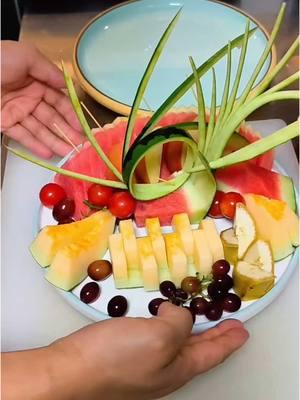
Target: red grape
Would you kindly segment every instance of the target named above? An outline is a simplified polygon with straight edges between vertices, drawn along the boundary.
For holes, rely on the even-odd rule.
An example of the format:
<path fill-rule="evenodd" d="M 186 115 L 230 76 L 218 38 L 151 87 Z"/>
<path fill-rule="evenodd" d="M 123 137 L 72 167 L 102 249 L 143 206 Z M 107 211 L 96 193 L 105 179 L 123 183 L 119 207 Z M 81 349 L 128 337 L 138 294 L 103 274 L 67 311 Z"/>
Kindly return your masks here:
<path fill-rule="evenodd" d="M 223 310 L 229 312 L 234 312 L 238 310 L 241 306 L 241 301 L 240 297 L 233 293 L 229 293 L 223 298 L 222 303 Z"/>
<path fill-rule="evenodd" d="M 212 303 L 209 303 L 209 306 L 205 313 L 205 315 L 207 319 L 215 321 L 220 319 L 222 316 L 223 312 L 222 308 L 219 303 L 214 302 L 210 302 Z"/>
<path fill-rule="evenodd" d="M 213 282 L 208 285 L 207 290 L 208 294 L 212 300 L 217 300 L 222 299 L 227 292 L 228 290 L 223 288 L 219 285 L 217 283 Z"/>
<path fill-rule="evenodd" d="M 40 191 L 39 196 L 41 202 L 44 206 L 49 208 L 53 208 L 57 203 L 66 198 L 66 194 L 64 189 L 59 185 L 54 183 L 49 183 L 42 187 Z"/>
<path fill-rule="evenodd" d="M 63 200 L 62 200 L 54 206 L 52 213 L 54 219 L 58 222 L 67 220 L 68 218 L 72 217 L 75 211 L 75 204 L 73 200 L 69 199 L 65 199 Z"/>
<path fill-rule="evenodd" d="M 167 280 L 160 283 L 159 289 L 162 295 L 168 298 L 172 297 L 175 295 L 176 291 L 176 287 L 174 283 L 170 281 Z"/>
<path fill-rule="evenodd" d="M 126 298 L 124 296 L 118 295 L 117 295 L 110 300 L 107 307 L 108 314 L 112 317 L 119 317 L 123 316 L 126 312 L 128 307 L 128 303 Z"/>
<path fill-rule="evenodd" d="M 177 298 L 183 301 L 187 300 L 188 298 L 188 292 L 187 294 L 184 290 L 180 289 L 176 289 L 175 296 Z"/>
<path fill-rule="evenodd" d="M 150 301 L 148 305 L 148 309 L 151 314 L 155 316 L 157 315 L 159 307 L 162 303 L 166 301 L 165 299 L 159 298 L 155 298 Z"/>
<path fill-rule="evenodd" d="M 108 205 L 110 199 L 115 189 L 97 184 L 93 184 L 89 187 L 88 192 L 88 202 L 93 205 L 100 207 L 104 207 Z"/>
<path fill-rule="evenodd" d="M 214 277 L 226 275 L 230 270 L 230 264 L 224 259 L 222 259 L 217 261 L 213 264 L 212 269 L 213 275 Z"/>
<path fill-rule="evenodd" d="M 214 277 L 214 284 L 215 282 L 218 286 L 226 291 L 227 291 L 233 287 L 233 281 L 232 277 L 228 275 L 223 275 L 225 276 L 220 276 Z"/>
<path fill-rule="evenodd" d="M 109 202 L 108 207 L 111 213 L 116 217 L 120 219 L 125 219 L 131 217 L 135 210 L 136 205 L 136 201 L 131 195 L 128 191 L 118 191 L 120 192 L 115 192 L 111 197 Z"/>
<path fill-rule="evenodd" d="M 229 193 L 225 193 L 220 203 L 220 209 L 223 216 L 229 219 L 233 219 L 235 215 L 236 205 L 237 203 L 241 203 L 245 204 L 245 200 L 244 199 L 239 193 L 233 192 L 227 192 Z"/>
<path fill-rule="evenodd" d="M 208 215 L 213 218 L 221 218 L 223 217 L 222 213 L 220 209 L 220 202 L 222 201 L 224 194 L 224 192 L 217 190 L 212 203 L 209 212 L 208 210 Z"/>
<path fill-rule="evenodd" d="M 100 293 L 100 289 L 99 285 L 95 282 L 89 282 L 83 286 L 80 292 L 80 300 L 87 304 L 93 302 L 99 297 Z"/>
<path fill-rule="evenodd" d="M 208 308 L 209 304 L 207 300 L 201 297 L 195 297 L 197 298 L 193 298 L 190 304 L 190 307 L 194 314 L 199 315 L 204 315 Z"/>
<path fill-rule="evenodd" d="M 200 293 L 201 289 L 201 284 L 200 280 L 196 277 L 192 276 L 187 276 L 189 277 L 184 278 L 181 283 L 181 289 L 187 293 L 192 294 L 196 294 Z"/>
<path fill-rule="evenodd" d="M 112 266 L 110 262 L 106 260 L 97 260 L 93 262 L 88 266 L 88 274 L 90 278 L 96 281 L 98 281 L 106 279 L 112 272 Z"/>

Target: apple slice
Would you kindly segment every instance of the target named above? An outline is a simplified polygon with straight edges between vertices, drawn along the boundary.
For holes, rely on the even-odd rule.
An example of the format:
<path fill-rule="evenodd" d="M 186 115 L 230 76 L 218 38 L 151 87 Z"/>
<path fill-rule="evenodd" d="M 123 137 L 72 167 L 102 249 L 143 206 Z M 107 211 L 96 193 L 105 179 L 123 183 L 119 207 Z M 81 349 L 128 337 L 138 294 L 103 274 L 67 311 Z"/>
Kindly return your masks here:
<path fill-rule="evenodd" d="M 229 263 L 234 265 L 237 262 L 238 258 L 238 241 L 233 228 L 231 228 L 221 232 L 220 236 L 223 246 L 224 252 L 224 256 L 225 258 Z"/>
<path fill-rule="evenodd" d="M 275 277 L 272 272 L 268 272 L 254 264 L 251 264 L 245 261 L 239 261 L 236 265 L 233 272 L 234 287 L 234 291 L 238 294 L 240 298 L 244 301 L 257 299 L 263 296 L 269 291 L 271 290 L 274 285 Z"/>
<path fill-rule="evenodd" d="M 274 263 L 270 246 L 266 241 L 260 240 L 256 240 L 247 250 L 243 259 L 244 261 L 252 264 L 257 266 L 267 272 L 274 273 Z"/>
<path fill-rule="evenodd" d="M 237 238 L 238 244 L 238 258 L 241 259 L 250 245 L 256 238 L 256 229 L 254 221 L 252 217 L 246 208 L 244 204 L 240 203 L 237 203 L 236 208 L 234 223 L 234 232 Z"/>

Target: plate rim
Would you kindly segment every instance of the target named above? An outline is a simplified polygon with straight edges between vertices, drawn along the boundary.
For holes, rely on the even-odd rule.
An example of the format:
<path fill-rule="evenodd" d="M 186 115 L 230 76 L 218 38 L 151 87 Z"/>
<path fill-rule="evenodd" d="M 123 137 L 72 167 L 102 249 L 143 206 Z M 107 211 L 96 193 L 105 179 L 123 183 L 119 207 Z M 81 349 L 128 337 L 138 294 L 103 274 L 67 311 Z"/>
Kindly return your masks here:
<path fill-rule="evenodd" d="M 83 73 L 79 65 L 78 56 L 78 49 L 81 38 L 94 22 L 109 13 L 118 8 L 125 7 L 130 4 L 138 2 L 140 0 L 129 0 L 127 1 L 113 6 L 97 14 L 83 26 L 76 38 L 73 50 L 72 61 L 74 72 L 82 89 L 88 93 L 93 99 L 107 108 L 119 114 L 127 116 L 130 114 L 131 108 L 130 106 L 109 96 L 90 83 Z M 230 4 L 226 4 L 218 0 L 205 0 L 211 3 L 215 3 L 233 10 L 245 16 L 255 23 L 265 36 L 268 42 L 270 38 L 270 34 L 263 24 L 250 14 L 239 8 Z M 263 78 L 265 78 L 270 75 L 276 64 L 277 60 L 277 51 L 274 43 L 271 50 L 271 58 L 269 67 Z M 139 109 L 142 112 L 151 114 L 151 111 L 141 108 Z M 259 87 L 261 80 L 251 91 L 251 92 Z"/>
<path fill-rule="evenodd" d="M 225 320 L 233 319 L 245 322 L 261 312 L 271 304 L 281 293 L 287 285 L 295 270 L 299 262 L 299 247 L 297 247 L 291 255 L 291 259 L 280 279 L 270 291 L 262 297 L 253 302 L 247 307 L 230 314 L 223 316 L 220 320 L 214 321 L 201 322 L 193 325 L 192 332 L 195 334 L 203 332 L 217 325 Z M 111 317 L 103 312 L 94 308 L 88 304 L 83 303 L 71 290 L 67 292 L 53 285 L 47 281 L 47 283 L 57 291 L 66 301 L 71 307 L 87 318 L 94 322 L 97 322 L 111 319 Z M 40 215 L 42 206 L 39 206 L 36 215 L 33 232 L 33 236 L 36 236 L 40 229 Z M 274 163 L 276 170 L 281 173 L 287 175 L 284 168 L 279 162 L 275 160 Z M 73 154 L 75 150 L 73 150 L 56 164 L 60 166 L 65 163 L 68 158 Z M 297 208 L 299 208 L 299 193 L 297 188 L 293 182 Z M 45 279 L 44 272 L 45 269 L 40 267 L 43 272 L 43 279 Z M 149 318 L 152 316 L 146 316 L 143 318 Z"/>

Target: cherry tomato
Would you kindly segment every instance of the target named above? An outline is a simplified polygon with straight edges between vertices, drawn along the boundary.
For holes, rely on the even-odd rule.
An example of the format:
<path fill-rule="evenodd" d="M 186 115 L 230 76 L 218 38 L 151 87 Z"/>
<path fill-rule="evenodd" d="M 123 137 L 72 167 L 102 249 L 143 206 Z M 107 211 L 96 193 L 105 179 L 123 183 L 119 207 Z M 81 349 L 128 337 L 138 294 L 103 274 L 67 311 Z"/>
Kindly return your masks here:
<path fill-rule="evenodd" d="M 115 216 L 120 219 L 125 219 L 130 217 L 134 212 L 136 205 L 136 201 L 131 195 L 128 191 L 120 191 L 114 193 L 111 198 L 108 207 L 111 213 Z"/>
<path fill-rule="evenodd" d="M 212 204 L 208 213 L 209 216 L 213 218 L 221 218 L 223 217 L 222 213 L 220 209 L 220 204 L 222 200 L 225 193 L 217 190 L 214 198 Z"/>
<path fill-rule="evenodd" d="M 107 206 L 112 195 L 114 191 L 113 188 L 108 187 L 97 184 L 93 184 L 89 187 L 88 192 L 88 199 L 89 203 L 96 206 L 103 207 Z"/>
<path fill-rule="evenodd" d="M 52 208 L 58 203 L 62 200 L 66 198 L 66 194 L 64 189 L 59 185 L 54 183 L 49 183 L 42 187 L 40 191 L 39 196 L 41 202 L 45 207 Z"/>
<path fill-rule="evenodd" d="M 220 209 L 222 213 L 223 216 L 229 219 L 233 219 L 235 215 L 236 205 L 237 203 L 241 203 L 245 204 L 245 200 L 244 199 L 239 193 L 233 192 L 227 192 L 229 193 L 225 193 L 220 203 Z"/>

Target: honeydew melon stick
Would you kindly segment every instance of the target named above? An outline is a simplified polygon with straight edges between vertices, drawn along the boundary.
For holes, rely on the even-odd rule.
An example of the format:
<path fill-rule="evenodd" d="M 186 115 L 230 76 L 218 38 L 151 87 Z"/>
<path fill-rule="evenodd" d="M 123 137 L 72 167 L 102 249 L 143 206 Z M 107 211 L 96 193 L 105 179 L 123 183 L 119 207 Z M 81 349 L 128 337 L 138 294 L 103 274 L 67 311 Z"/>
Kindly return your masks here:
<path fill-rule="evenodd" d="M 224 254 L 223 245 L 220 237 L 216 229 L 215 222 L 211 219 L 206 219 L 201 222 L 201 227 L 203 230 L 213 257 L 213 262 L 215 262 L 221 259 L 224 259 Z"/>
<path fill-rule="evenodd" d="M 127 263 L 129 279 L 131 287 L 138 287 L 143 286 L 142 274 L 141 272 L 139 256 L 138 252 L 137 241 L 135 234 L 132 220 L 122 220 L 119 224 L 120 231 L 122 236 Z"/>
<path fill-rule="evenodd" d="M 194 240 L 194 255 L 195 265 L 201 279 L 212 272 L 213 256 L 209 246 L 208 241 L 203 229 L 193 230 L 192 232 Z"/>
<path fill-rule="evenodd" d="M 120 289 L 125 288 L 131 287 L 129 285 L 129 280 L 127 264 L 125 252 L 123 242 L 122 235 L 118 233 L 116 234 L 110 235 L 109 240 L 109 249 L 112 262 L 113 275 L 116 288 Z"/>
<path fill-rule="evenodd" d="M 182 247 L 179 237 L 177 233 L 170 233 L 164 235 L 165 242 L 166 246 L 167 256 L 168 263 L 171 273 L 172 280 L 177 287 L 180 287 L 182 281 L 187 275 L 187 258 Z"/>
<path fill-rule="evenodd" d="M 159 275 L 158 266 L 154 254 L 150 238 L 148 237 L 137 238 L 137 244 L 139 255 L 143 281 L 144 285 L 144 289 L 147 291 L 158 290 L 159 288 Z"/>

